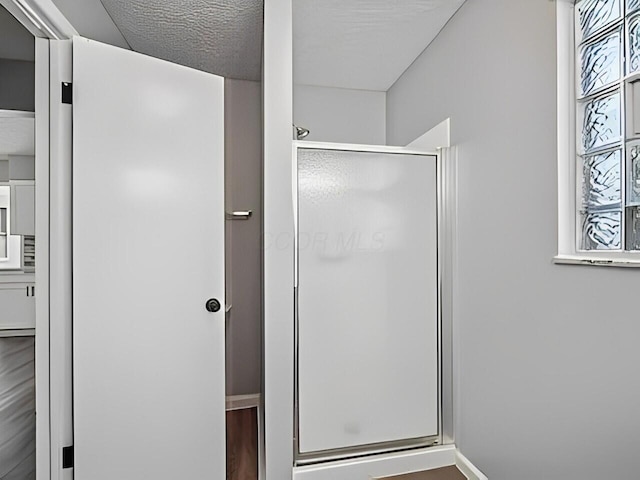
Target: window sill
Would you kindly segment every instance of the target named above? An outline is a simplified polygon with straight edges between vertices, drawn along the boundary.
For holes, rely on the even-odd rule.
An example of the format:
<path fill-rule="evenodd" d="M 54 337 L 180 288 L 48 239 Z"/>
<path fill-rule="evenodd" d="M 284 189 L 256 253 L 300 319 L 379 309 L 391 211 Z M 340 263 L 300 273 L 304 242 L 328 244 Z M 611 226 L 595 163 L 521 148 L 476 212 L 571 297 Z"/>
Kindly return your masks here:
<path fill-rule="evenodd" d="M 577 265 L 596 266 L 625 267 L 640 267 L 640 258 L 636 259 L 620 258 L 595 258 L 583 255 L 579 255 L 558 255 L 553 258 L 553 264 L 560 264 Z"/>

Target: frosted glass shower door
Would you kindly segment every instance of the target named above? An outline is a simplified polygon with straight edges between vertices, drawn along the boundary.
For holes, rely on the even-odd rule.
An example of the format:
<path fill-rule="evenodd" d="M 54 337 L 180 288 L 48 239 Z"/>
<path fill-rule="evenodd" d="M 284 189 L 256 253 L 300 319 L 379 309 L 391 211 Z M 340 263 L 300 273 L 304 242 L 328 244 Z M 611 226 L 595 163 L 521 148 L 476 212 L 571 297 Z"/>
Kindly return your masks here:
<path fill-rule="evenodd" d="M 298 148 L 298 408 L 299 454 L 385 445 L 436 436 L 438 432 L 437 218 L 436 158 L 432 156 Z"/>

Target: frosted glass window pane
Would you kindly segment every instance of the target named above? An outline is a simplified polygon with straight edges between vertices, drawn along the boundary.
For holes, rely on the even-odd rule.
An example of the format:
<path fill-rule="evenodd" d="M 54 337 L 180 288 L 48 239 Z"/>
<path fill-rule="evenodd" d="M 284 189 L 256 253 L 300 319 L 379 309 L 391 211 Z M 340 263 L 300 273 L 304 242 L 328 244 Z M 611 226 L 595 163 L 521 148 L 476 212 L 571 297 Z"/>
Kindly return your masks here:
<path fill-rule="evenodd" d="M 627 12 L 629 13 L 640 8 L 640 0 L 627 0 Z"/>
<path fill-rule="evenodd" d="M 636 15 L 629 20 L 629 36 L 628 40 L 629 44 L 629 56 L 627 60 L 628 69 L 629 73 L 640 70 L 640 15 Z"/>
<path fill-rule="evenodd" d="M 582 0 L 577 5 L 578 27 L 581 38 L 585 38 L 616 19 L 620 18 L 621 14 L 621 0 Z"/>
<path fill-rule="evenodd" d="M 590 211 L 594 209 L 606 207 L 619 206 L 621 199 L 621 151 L 617 150 L 607 153 L 583 158 L 582 178 L 583 194 L 583 207 Z"/>
<path fill-rule="evenodd" d="M 628 197 L 627 201 L 630 203 L 640 202 L 640 146 L 634 146 L 629 149 L 629 161 L 630 167 L 629 184 Z"/>
<path fill-rule="evenodd" d="M 640 207 L 634 206 L 627 209 L 626 238 L 627 236 L 626 245 L 626 250 L 640 250 Z"/>
<path fill-rule="evenodd" d="M 581 248 L 584 250 L 616 250 L 621 248 L 621 211 L 609 212 L 585 213 L 582 216 L 582 243 Z"/>
<path fill-rule="evenodd" d="M 618 31 L 613 34 L 604 38 L 597 42 L 584 46 L 580 50 L 580 90 L 581 96 L 587 95 L 602 87 L 610 84 L 619 80 L 621 75 L 621 33 Z"/>
<path fill-rule="evenodd" d="M 298 158 L 298 227 L 299 231 L 298 346 L 300 451 L 306 453 L 437 435 L 437 333 L 436 174 L 435 157 L 302 149 Z"/>
<path fill-rule="evenodd" d="M 582 138 L 581 145 L 582 151 L 587 152 L 606 145 L 621 140 L 620 94 L 616 93 L 609 96 L 592 100 L 581 104 L 580 107 L 580 112 L 582 120 Z"/>
<path fill-rule="evenodd" d="M 7 480 L 30 480 L 35 479 L 35 396 L 34 341 L 33 337 L 2 337 L 0 341 L 0 479 Z"/>

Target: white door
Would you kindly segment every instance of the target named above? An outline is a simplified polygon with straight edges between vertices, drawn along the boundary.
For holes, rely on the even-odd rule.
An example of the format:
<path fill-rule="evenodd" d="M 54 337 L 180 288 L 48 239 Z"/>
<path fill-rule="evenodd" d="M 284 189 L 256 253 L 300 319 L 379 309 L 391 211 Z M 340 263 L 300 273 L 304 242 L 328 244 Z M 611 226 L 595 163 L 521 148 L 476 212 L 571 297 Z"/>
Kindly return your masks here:
<path fill-rule="evenodd" d="M 225 479 L 224 344 L 223 78 L 85 39 L 73 39 L 73 361 L 75 480 L 206 480 Z M 208 299 L 217 299 L 221 308 L 213 314 L 204 307 Z"/>

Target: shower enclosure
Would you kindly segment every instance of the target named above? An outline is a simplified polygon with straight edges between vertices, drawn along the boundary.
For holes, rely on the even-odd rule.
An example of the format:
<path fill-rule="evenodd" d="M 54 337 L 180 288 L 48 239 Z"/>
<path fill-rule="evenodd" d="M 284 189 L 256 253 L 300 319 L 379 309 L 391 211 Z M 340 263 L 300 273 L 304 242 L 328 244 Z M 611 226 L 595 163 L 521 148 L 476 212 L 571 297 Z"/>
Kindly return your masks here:
<path fill-rule="evenodd" d="M 440 341 L 438 235 L 438 163 L 436 155 L 401 148 L 305 142 L 294 142 L 293 166 L 295 301 L 295 457 L 297 465 L 425 446 L 441 443 Z"/>

